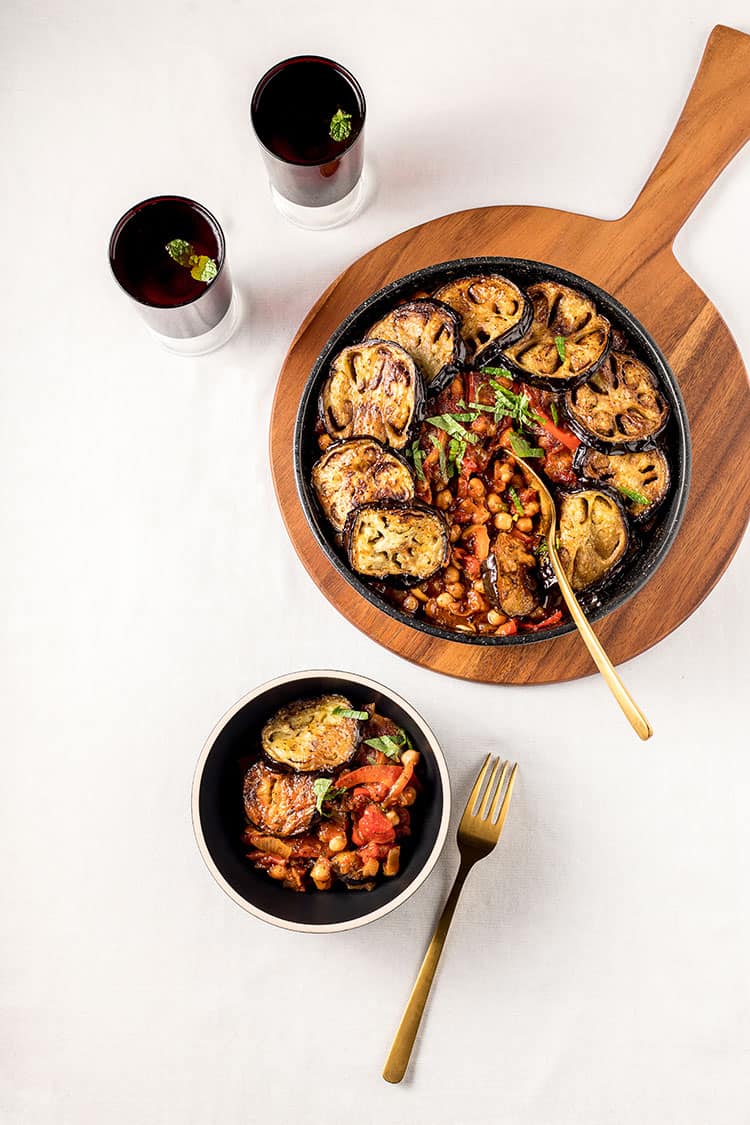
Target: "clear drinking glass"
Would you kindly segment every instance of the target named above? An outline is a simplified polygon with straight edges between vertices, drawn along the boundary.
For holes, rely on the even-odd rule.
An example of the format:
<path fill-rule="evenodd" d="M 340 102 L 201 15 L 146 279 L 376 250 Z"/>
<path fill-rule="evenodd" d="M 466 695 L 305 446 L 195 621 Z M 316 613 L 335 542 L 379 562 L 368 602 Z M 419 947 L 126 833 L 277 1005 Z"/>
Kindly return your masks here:
<path fill-rule="evenodd" d="M 115 279 L 133 301 L 152 332 L 168 350 L 183 355 L 201 355 L 220 347 L 231 337 L 239 321 L 239 300 L 232 286 L 223 232 L 216 218 L 201 204 L 182 196 L 164 195 L 147 199 L 130 208 L 116 224 L 109 243 L 109 260 Z M 169 244 L 180 253 L 180 262 L 168 248 Z"/>
<path fill-rule="evenodd" d="M 361 207 L 364 196 L 363 174 L 365 99 L 360 85 L 350 72 L 334 61 L 320 56 L 306 55 L 291 58 L 277 64 L 260 79 L 251 101 L 251 120 L 268 172 L 273 201 L 281 214 L 292 222 L 308 229 L 328 229 L 350 220 Z"/>

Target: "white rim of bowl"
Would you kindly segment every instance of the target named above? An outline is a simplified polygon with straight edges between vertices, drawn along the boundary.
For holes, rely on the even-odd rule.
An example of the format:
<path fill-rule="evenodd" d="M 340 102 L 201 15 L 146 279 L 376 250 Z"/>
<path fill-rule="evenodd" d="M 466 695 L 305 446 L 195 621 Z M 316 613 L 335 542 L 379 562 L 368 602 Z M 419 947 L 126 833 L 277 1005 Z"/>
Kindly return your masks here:
<path fill-rule="evenodd" d="M 229 897 L 244 910 L 265 922 L 290 931 L 322 934 L 356 929 L 388 914 L 414 894 L 432 872 L 446 840 L 450 815 L 451 795 L 449 776 L 444 756 L 434 733 L 419 713 L 401 696 L 377 681 L 345 671 L 328 669 L 311 669 L 288 674 L 263 683 L 238 700 L 222 717 L 214 727 L 203 746 L 194 774 L 191 798 L 191 810 L 193 829 L 199 851 L 213 878 Z M 346 922 L 320 925 L 291 922 L 265 912 L 247 901 L 226 880 L 214 862 L 207 845 L 202 829 L 199 812 L 199 794 L 205 763 L 218 736 L 235 714 L 251 701 L 272 688 L 291 682 L 300 682 L 317 677 L 337 677 L 380 692 L 400 706 L 420 729 L 427 740 L 436 762 L 443 787 L 443 805 L 441 819 L 435 843 L 424 864 L 404 890 L 395 898 L 381 907 L 359 918 Z"/>

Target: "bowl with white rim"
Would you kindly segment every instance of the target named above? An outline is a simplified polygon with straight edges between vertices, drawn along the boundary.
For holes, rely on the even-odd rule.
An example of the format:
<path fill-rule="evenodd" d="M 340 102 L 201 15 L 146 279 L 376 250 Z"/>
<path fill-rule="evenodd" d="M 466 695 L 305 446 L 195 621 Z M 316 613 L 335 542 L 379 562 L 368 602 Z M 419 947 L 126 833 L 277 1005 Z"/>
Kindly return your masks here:
<path fill-rule="evenodd" d="M 233 901 L 257 918 L 291 931 L 329 933 L 358 928 L 388 914 L 418 890 L 433 869 L 445 843 L 450 815 L 450 784 L 445 759 L 435 735 L 420 714 L 407 701 L 387 687 L 362 675 L 334 670 L 308 670 L 289 674 L 259 685 L 231 707 L 211 731 L 199 756 L 192 787 L 192 820 L 198 848 L 212 876 Z M 402 727 L 421 756 L 417 770 L 421 787 L 417 803 L 412 807 L 412 834 L 402 841 L 400 870 L 395 877 L 385 879 L 370 891 L 353 891 L 336 885 L 329 891 L 293 892 L 255 868 L 246 857 L 247 845 L 241 840 L 246 823 L 243 801 L 243 778 L 249 762 L 260 757 L 260 732 L 265 722 L 280 708 L 300 699 L 312 698 L 329 693 L 343 694 L 356 710 L 374 702 L 377 711 Z"/>

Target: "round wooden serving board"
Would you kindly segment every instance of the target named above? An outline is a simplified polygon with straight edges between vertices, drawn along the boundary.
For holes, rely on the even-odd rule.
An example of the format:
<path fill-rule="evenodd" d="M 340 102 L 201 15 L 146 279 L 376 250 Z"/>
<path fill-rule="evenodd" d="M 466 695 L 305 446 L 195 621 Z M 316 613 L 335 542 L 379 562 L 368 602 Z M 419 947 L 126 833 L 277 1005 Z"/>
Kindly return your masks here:
<path fill-rule="evenodd" d="M 674 371 L 687 406 L 693 443 L 693 476 L 683 527 L 665 561 L 640 593 L 597 625 L 598 634 L 615 664 L 634 657 L 664 638 L 696 609 L 724 572 L 741 539 L 750 514 L 750 475 L 747 454 L 750 425 L 750 389 L 740 354 L 719 312 L 675 260 L 671 247 L 676 234 L 712 182 L 750 136 L 750 36 L 719 26 L 713 31 L 683 113 L 658 164 L 630 212 L 618 221 L 605 221 L 550 209 L 520 206 L 485 207 L 444 216 L 397 235 L 356 261 L 336 279 L 308 314 L 291 345 L 279 378 L 271 417 L 270 454 L 277 497 L 292 543 L 314 581 L 337 609 L 362 631 L 399 655 L 436 671 L 474 681 L 512 684 L 558 682 L 589 675 L 595 668 L 577 633 L 533 645 L 486 648 L 435 638 L 398 622 L 363 599 L 331 565 L 316 542 L 297 496 L 293 466 L 293 432 L 300 395 L 316 358 L 329 336 L 357 305 L 388 282 L 433 263 L 471 256 L 491 255 L 530 258 L 569 269 L 606 289 L 625 305 L 654 336 Z"/>

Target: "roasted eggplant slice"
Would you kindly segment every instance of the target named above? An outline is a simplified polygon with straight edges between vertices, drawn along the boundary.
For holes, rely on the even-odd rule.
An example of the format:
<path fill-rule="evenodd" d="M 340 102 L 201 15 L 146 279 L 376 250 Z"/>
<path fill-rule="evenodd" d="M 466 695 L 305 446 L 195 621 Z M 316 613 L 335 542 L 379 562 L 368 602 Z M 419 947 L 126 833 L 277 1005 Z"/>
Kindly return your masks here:
<path fill-rule="evenodd" d="M 307 831 L 316 812 L 316 796 L 313 780 L 310 776 L 276 772 L 262 762 L 256 762 L 245 773 L 243 794 L 245 810 L 248 819 L 261 831 L 273 836 L 287 837 Z"/>
<path fill-rule="evenodd" d="M 447 304 L 460 315 L 462 335 L 466 344 L 468 361 L 476 362 L 489 349 L 517 338 L 527 330 L 531 321 L 531 306 L 524 294 L 513 282 L 499 275 L 474 275 L 458 279 L 440 288 L 434 295 L 436 299 Z"/>
<path fill-rule="evenodd" d="M 359 721 L 340 713 L 352 710 L 352 704 L 342 695 L 330 694 L 310 699 L 298 700 L 280 709 L 266 722 L 261 733 L 261 742 L 264 753 L 272 764 L 300 772 L 331 772 L 346 763 L 353 756 L 359 741 Z"/>
<path fill-rule="evenodd" d="M 585 380 L 603 360 L 608 350 L 611 330 L 609 321 L 598 312 L 593 301 L 582 293 L 551 280 L 529 286 L 528 293 L 533 305 L 533 320 L 529 330 L 523 338 L 503 349 L 503 355 L 520 379 L 554 391 L 564 390 Z"/>
<path fill-rule="evenodd" d="M 450 549 L 447 525 L 441 513 L 425 505 L 385 503 L 376 502 L 361 506 L 350 514 L 345 531 L 345 545 L 350 565 L 357 572 L 369 578 L 394 581 L 400 584 L 407 585 L 428 579 L 449 561 Z"/>
<path fill-rule="evenodd" d="M 328 434 L 336 439 L 346 439 L 356 436 L 371 436 L 395 449 L 402 449 L 407 445 L 419 416 L 424 395 L 421 374 L 414 359 L 399 345 L 389 341 L 370 339 L 343 349 L 333 360 L 319 399 L 320 418 Z"/>
<path fill-rule="evenodd" d="M 609 486 L 618 492 L 629 515 L 638 522 L 650 517 L 665 498 L 669 490 L 670 482 L 669 464 L 664 453 L 658 449 L 621 453 L 605 453 L 581 444 L 574 460 L 574 467 L 586 478 Z"/>
<path fill-rule="evenodd" d="M 398 306 L 372 327 L 369 337 L 396 342 L 409 353 L 419 366 L 426 384 L 431 385 L 448 368 L 455 368 L 464 360 L 465 348 L 461 335 L 460 319 L 456 311 L 440 301 L 429 299 L 408 301 Z"/>
<path fill-rule="evenodd" d="M 620 502 L 613 493 L 601 490 L 583 489 L 561 495 L 558 505 L 559 522 L 558 531 L 560 560 L 573 589 L 578 591 L 589 588 L 611 574 L 626 553 L 629 537 L 627 518 Z"/>
<path fill-rule="evenodd" d="M 488 596 L 495 606 L 509 617 L 523 617 L 529 614 L 540 605 L 538 586 L 534 572 L 536 564 L 535 557 L 522 542 L 507 532 L 498 532 L 484 567 L 484 583 Z"/>
<path fill-rule="evenodd" d="M 565 404 L 571 428 L 585 442 L 603 450 L 634 450 L 657 437 L 666 425 L 669 415 L 669 404 L 659 389 L 655 376 L 639 359 L 627 353 L 613 352 L 590 380 L 566 394 Z"/>
<path fill-rule="evenodd" d="M 388 450 L 374 438 L 362 437 L 332 444 L 314 466 L 312 472 L 312 481 L 318 501 L 324 514 L 336 531 L 342 531 L 351 510 L 365 503 L 380 500 L 406 502 L 414 498 L 414 480 L 408 464 L 398 455 Z"/>

